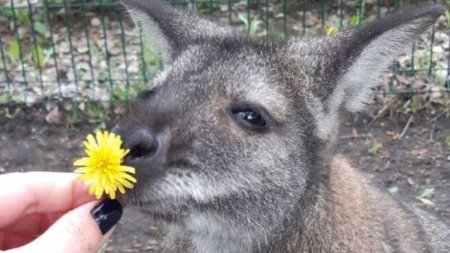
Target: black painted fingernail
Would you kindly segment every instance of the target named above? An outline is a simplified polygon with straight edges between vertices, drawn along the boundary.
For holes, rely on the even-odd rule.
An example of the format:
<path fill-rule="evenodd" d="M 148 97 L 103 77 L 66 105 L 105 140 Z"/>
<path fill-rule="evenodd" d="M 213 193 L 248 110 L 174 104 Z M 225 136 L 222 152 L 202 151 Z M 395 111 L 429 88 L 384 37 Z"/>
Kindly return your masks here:
<path fill-rule="evenodd" d="M 99 203 L 91 212 L 92 216 L 99 227 L 104 236 L 120 219 L 122 215 L 123 211 L 121 204 L 117 200 L 105 199 Z"/>

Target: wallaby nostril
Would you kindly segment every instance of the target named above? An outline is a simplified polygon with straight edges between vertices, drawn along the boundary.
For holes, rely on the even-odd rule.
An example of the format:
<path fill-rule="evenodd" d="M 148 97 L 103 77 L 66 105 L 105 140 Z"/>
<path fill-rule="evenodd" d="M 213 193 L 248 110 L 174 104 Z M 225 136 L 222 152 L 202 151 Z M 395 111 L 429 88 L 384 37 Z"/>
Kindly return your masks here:
<path fill-rule="evenodd" d="M 129 157 L 133 159 L 133 158 L 137 158 L 146 156 L 150 156 L 156 153 L 157 147 L 156 145 L 148 145 L 151 143 L 140 143 L 130 148 Z"/>
<path fill-rule="evenodd" d="M 157 152 L 159 144 L 155 137 L 148 130 L 144 129 L 140 129 L 133 132 L 127 136 L 126 136 L 124 144 L 125 144 L 125 148 L 129 149 L 130 151 L 127 156 L 128 159 L 133 159 L 143 157 L 149 157 L 153 156 Z"/>

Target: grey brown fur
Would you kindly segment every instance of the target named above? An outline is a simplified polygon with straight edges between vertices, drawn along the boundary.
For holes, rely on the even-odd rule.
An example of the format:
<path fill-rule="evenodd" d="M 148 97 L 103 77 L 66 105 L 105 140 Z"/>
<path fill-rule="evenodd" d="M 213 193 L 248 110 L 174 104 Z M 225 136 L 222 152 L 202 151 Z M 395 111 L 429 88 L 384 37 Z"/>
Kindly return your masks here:
<path fill-rule="evenodd" d="M 138 184 L 126 197 L 128 202 L 140 206 L 152 219 L 167 222 L 167 229 L 160 252 L 237 252 L 408 252 L 450 252 L 450 230 L 444 223 L 418 209 L 404 206 L 369 184 L 366 179 L 335 151 L 335 142 L 340 122 L 347 113 L 361 111 L 371 99 L 371 88 L 377 85 L 377 79 L 393 57 L 408 43 L 434 23 L 443 10 L 442 6 L 434 4 L 406 10 L 354 30 L 350 30 L 333 37 L 321 37 L 306 41 L 295 39 L 281 43 L 262 42 L 248 38 L 235 29 L 146 0 L 124 0 L 125 5 L 154 43 L 167 63 L 167 67 L 154 81 L 155 87 L 138 98 L 129 115 L 114 129 L 123 137 L 125 146 L 131 150 L 126 162 L 137 169 Z"/>

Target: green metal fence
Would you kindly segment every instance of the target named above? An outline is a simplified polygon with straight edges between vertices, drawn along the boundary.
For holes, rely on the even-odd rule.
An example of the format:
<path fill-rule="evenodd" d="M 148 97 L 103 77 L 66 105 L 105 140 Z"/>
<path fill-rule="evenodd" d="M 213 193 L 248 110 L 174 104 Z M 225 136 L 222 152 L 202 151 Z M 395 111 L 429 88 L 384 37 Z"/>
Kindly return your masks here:
<path fill-rule="evenodd" d="M 0 104 L 25 104 L 30 105 L 46 101 L 100 101 L 105 102 L 128 101 L 139 91 L 148 87 L 155 72 L 162 67 L 162 62 L 158 55 L 144 48 L 145 39 L 139 31 L 132 28 L 133 24 L 118 1 L 114 0 L 0 0 Z M 247 27 L 250 36 L 268 36 L 280 38 L 295 36 L 312 36 L 350 27 L 381 16 L 404 5 L 434 1 L 366 0 L 345 1 L 305 0 L 290 1 L 286 0 L 271 1 L 267 0 L 196 0 L 184 1 L 166 1 L 187 8 L 204 15 L 211 15 L 221 22 L 226 22 Z M 450 68 L 449 51 L 450 44 L 449 35 L 450 21 L 448 11 L 436 26 L 411 45 L 411 49 L 394 62 L 387 71 L 379 90 L 383 93 L 416 93 L 441 94 L 450 91 L 449 72 Z"/>

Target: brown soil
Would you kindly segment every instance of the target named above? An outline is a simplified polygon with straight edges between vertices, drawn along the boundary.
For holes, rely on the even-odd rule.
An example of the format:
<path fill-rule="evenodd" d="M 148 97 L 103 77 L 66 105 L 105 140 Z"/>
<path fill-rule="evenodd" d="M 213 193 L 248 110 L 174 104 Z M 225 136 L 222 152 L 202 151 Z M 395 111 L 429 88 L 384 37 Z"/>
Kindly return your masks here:
<path fill-rule="evenodd" d="M 371 179 L 381 188 L 385 188 L 398 198 L 416 205 L 420 205 L 450 222 L 450 147 L 445 141 L 450 135 L 450 118 L 443 115 L 433 122 L 426 115 L 417 115 L 403 137 L 399 139 L 399 135 L 404 129 L 409 117 L 383 118 L 379 119 L 368 129 L 368 123 L 373 119 L 368 116 L 356 116 L 351 119 L 343 126 L 341 136 L 339 140 L 339 152 L 349 157 L 354 165 L 364 170 Z M 45 121 L 46 111 L 36 108 L 19 110 L 14 114 L 16 109 L 2 106 L 0 112 L 0 174 L 16 171 L 44 170 L 49 171 L 73 171 L 72 163 L 74 158 L 82 154 L 81 144 L 87 133 L 91 132 L 99 123 L 89 123 L 83 119 L 74 126 L 69 126 L 64 114 L 59 124 L 50 124 Z M 108 244 L 106 252 L 152 252 L 158 243 L 159 229 L 145 219 L 145 215 L 132 207 L 128 207 L 111 240 Z M 434 194 L 425 198 L 435 205 L 426 205 L 418 198 L 424 190 L 434 188 Z"/>

